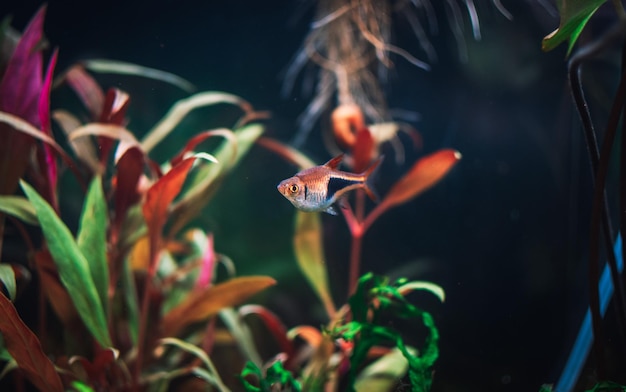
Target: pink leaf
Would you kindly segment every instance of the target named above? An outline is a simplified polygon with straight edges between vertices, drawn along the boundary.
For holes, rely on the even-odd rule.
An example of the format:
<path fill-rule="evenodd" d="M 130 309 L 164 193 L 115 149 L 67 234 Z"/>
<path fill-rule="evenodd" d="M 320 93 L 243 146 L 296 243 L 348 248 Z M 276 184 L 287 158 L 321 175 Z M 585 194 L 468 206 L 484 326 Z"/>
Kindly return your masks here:
<path fill-rule="evenodd" d="M 74 91 L 85 106 L 89 111 L 94 121 L 100 119 L 105 99 L 104 93 L 97 83 L 85 70 L 81 65 L 74 65 L 65 75 L 65 80 Z"/>
<path fill-rule="evenodd" d="M 42 6 L 31 20 L 19 41 L 7 65 L 0 84 L 0 111 L 12 114 L 39 128 L 40 124 L 38 113 L 38 101 L 42 87 L 42 54 L 39 48 L 43 35 L 43 28 L 46 6 Z M 16 190 L 19 178 L 23 176 L 29 162 L 30 151 L 34 144 L 33 139 L 25 134 L 11 132 L 11 127 L 6 124 L 0 124 L 0 194 L 11 194 Z"/>
<path fill-rule="evenodd" d="M 209 286 L 212 280 L 212 276 L 215 265 L 215 260 L 216 260 L 214 248 L 214 238 L 212 233 L 207 234 L 207 248 L 203 255 L 201 268 L 200 273 L 196 282 L 196 288 L 200 289 Z"/>

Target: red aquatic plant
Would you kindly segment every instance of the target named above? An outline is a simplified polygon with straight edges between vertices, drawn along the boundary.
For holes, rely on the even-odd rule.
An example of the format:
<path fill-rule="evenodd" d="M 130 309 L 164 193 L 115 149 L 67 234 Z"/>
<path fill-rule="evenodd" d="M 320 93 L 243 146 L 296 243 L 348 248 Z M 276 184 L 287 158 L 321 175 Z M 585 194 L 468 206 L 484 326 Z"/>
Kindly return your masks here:
<path fill-rule="evenodd" d="M 71 67 L 53 85 L 72 88 L 86 108 L 91 121 L 83 125 L 76 114 L 60 109 L 50 114 L 50 94 L 57 51 L 51 57 L 46 74 L 42 75 L 43 55 L 41 45 L 45 6 L 31 20 L 11 57 L 0 85 L 0 220 L 8 216 L 15 224 L 32 254 L 29 266 L 38 274 L 41 294 L 37 325 L 32 331 L 23 321 L 13 302 L 28 287 L 20 279 L 21 269 L 0 258 L 0 289 L 0 311 L 0 361 L 9 363 L 1 375 L 15 368 L 40 390 L 63 391 L 73 386 L 81 390 L 142 390 L 153 384 L 166 388 L 172 378 L 192 374 L 224 391 L 223 385 L 208 356 L 218 331 L 214 319 L 219 314 L 230 317 L 228 310 L 276 282 L 267 276 L 225 277 L 216 273 L 217 263 L 230 264 L 206 242 L 212 235 L 184 229 L 213 196 L 223 178 L 234 168 L 263 129 L 249 120 L 261 117 L 246 100 L 221 92 L 200 92 L 176 103 L 141 142 L 125 127 L 127 110 L 131 101 L 128 94 L 114 87 L 105 92 L 82 65 Z M 167 136 L 191 109 L 223 103 L 234 104 L 243 110 L 242 118 L 236 125 L 202 132 L 181 146 L 181 152 L 160 165 L 149 156 L 149 150 Z M 68 173 L 68 167 L 86 192 L 76 234 L 69 230 L 70 223 L 60 214 L 58 198 L 74 193 L 59 191 L 58 173 Z M 65 133 L 75 159 L 61 147 L 51 134 L 52 118 Z M 222 141 L 212 153 L 196 152 L 203 140 L 216 137 Z M 207 352 L 182 339 L 202 342 Z M 229 328 L 245 336 L 236 320 Z M 30 238 L 40 229 L 43 242 Z M 190 365 L 186 362 L 190 355 L 198 358 Z M 19 387 L 26 379 L 16 378 Z M 68 333 L 58 333 L 59 326 Z M 24 224 L 34 227 L 26 231 Z M 55 364 L 48 358 L 55 355 Z"/>

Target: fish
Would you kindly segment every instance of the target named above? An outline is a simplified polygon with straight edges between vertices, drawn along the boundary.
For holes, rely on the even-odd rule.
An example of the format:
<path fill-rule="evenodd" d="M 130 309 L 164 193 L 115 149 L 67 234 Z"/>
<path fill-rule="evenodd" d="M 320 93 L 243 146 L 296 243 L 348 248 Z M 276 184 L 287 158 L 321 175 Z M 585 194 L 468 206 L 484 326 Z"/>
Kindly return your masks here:
<path fill-rule="evenodd" d="M 357 189 L 363 189 L 372 200 L 378 201 L 378 197 L 371 184 L 374 173 L 382 161 L 384 157 L 380 157 L 366 170 L 360 174 L 341 171 L 337 169 L 343 159 L 344 153 L 333 158 L 324 164 L 303 170 L 291 177 L 280 182 L 277 187 L 278 191 L 298 209 L 307 212 L 325 212 L 337 216 L 337 211 L 333 205 L 337 203 L 341 205 L 343 196 L 348 192 Z"/>

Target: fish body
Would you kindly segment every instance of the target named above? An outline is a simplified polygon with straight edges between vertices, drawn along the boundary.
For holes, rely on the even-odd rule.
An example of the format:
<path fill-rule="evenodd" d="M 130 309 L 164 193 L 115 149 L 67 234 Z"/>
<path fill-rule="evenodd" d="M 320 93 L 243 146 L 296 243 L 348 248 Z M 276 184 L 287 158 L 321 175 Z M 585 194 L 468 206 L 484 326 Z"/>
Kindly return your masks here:
<path fill-rule="evenodd" d="M 377 169 L 382 160 L 382 156 L 365 171 L 359 174 L 336 170 L 343 158 L 343 154 L 332 159 L 323 165 L 303 170 L 292 177 L 284 180 L 277 186 L 278 191 L 298 209 L 309 212 L 316 212 L 323 211 L 334 215 L 338 214 L 332 205 L 338 202 L 348 191 L 361 188 L 374 200 L 378 199 L 370 184 L 373 172 Z"/>

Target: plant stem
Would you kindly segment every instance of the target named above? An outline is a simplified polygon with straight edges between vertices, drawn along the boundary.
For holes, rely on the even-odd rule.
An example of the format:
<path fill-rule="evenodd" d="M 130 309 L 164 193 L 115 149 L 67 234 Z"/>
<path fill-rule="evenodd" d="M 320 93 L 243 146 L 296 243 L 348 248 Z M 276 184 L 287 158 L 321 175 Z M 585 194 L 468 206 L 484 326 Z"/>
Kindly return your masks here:
<path fill-rule="evenodd" d="M 363 224 L 363 218 L 365 214 L 365 193 L 360 189 L 356 194 L 356 209 L 355 213 L 356 217 L 353 216 L 352 222 L 346 218 L 350 227 L 351 236 L 352 236 L 350 256 L 349 279 L 349 289 L 348 296 L 352 295 L 356 289 L 359 277 L 360 271 L 362 244 L 362 239 L 365 232 Z M 353 211 L 349 210 L 351 215 Z"/>
<path fill-rule="evenodd" d="M 152 282 L 156 273 L 158 257 L 158 246 L 151 241 L 150 248 L 150 259 L 146 279 L 144 286 L 140 315 L 138 336 L 137 345 L 137 354 L 133 376 L 134 382 L 137 387 L 139 385 L 143 359 L 143 354 L 145 345 L 148 316 L 150 303 L 149 299 L 152 286 Z"/>
<path fill-rule="evenodd" d="M 360 269 L 360 264 L 362 241 L 363 236 L 364 232 L 359 229 L 358 233 L 352 233 L 352 237 L 350 258 L 349 281 L 349 289 L 348 296 L 352 295 L 356 289 L 359 277 Z"/>
<path fill-rule="evenodd" d="M 595 337 L 594 348 L 597 364 L 598 375 L 600 379 L 605 379 L 606 371 L 606 365 L 602 350 L 604 343 L 598 286 L 600 265 L 599 252 L 600 221 L 608 243 L 607 252 L 609 256 L 613 251 L 611 246 L 612 236 L 604 187 L 606 175 L 604 167 L 608 165 L 612 140 L 609 140 L 609 130 L 612 123 L 610 120 L 603 148 L 603 153 L 608 147 L 608 152 L 605 157 L 600 155 L 595 132 L 580 80 L 580 69 L 582 62 L 594 56 L 602 50 L 616 38 L 622 37 L 624 29 L 624 23 L 620 23 L 617 27 L 612 29 L 604 36 L 595 42 L 580 49 L 570 61 L 568 67 L 568 72 L 572 93 L 583 128 L 593 173 L 597 176 L 594 194 L 594 201 L 592 209 L 592 223 L 590 233 L 589 285 L 590 305 L 594 335 Z M 618 276 L 613 275 L 613 280 L 616 290 L 623 291 Z M 615 125 L 616 127 L 622 105 L 614 105 L 614 110 L 617 106 Z M 609 257 L 612 273 L 615 257 Z M 624 313 L 620 310 L 617 317 L 622 317 Z M 611 118 L 615 117 L 613 109 Z"/>

